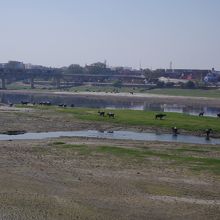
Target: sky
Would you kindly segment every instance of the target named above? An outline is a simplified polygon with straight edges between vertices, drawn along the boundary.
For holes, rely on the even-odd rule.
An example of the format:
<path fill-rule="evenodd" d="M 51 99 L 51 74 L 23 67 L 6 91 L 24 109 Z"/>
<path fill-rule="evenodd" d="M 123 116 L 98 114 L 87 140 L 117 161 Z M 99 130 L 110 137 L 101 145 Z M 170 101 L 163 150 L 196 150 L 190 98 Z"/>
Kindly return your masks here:
<path fill-rule="evenodd" d="M 220 70 L 220 0 L 0 0 L 0 64 L 11 60 L 17 60 L 26 63 L 30 63 L 56 67 L 67 66 L 71 64 L 78 64 L 82 65 L 107 61 L 108 66 L 124 66 L 136 68 L 149 68 L 153 69 L 162 68 L 169 68 L 171 60 L 174 68 L 210 69 L 213 67 Z"/>

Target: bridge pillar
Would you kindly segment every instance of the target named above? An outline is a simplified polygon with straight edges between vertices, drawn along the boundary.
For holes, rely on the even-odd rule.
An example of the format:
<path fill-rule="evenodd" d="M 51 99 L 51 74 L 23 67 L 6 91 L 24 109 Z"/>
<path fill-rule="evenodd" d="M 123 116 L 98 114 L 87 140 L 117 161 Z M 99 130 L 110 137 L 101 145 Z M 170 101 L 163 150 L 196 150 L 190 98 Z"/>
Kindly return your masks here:
<path fill-rule="evenodd" d="M 34 86 L 34 77 L 31 77 L 30 79 L 31 89 L 32 89 L 36 88 Z"/>
<path fill-rule="evenodd" d="M 60 89 L 60 78 L 56 78 L 56 85 L 57 89 Z"/>
<path fill-rule="evenodd" d="M 2 84 L 2 89 L 6 89 L 6 81 L 5 77 L 3 77 L 1 78 Z"/>

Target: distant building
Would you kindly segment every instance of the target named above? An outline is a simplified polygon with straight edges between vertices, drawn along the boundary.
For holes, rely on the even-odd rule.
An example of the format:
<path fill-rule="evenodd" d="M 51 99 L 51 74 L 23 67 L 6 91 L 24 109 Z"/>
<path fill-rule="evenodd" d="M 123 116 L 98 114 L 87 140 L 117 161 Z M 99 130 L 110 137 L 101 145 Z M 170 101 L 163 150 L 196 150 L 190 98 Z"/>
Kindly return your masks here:
<path fill-rule="evenodd" d="M 8 61 L 10 62 L 6 63 L 4 67 L 7 69 L 12 69 L 21 70 L 25 69 L 25 65 L 21 62 L 15 61 Z"/>
<path fill-rule="evenodd" d="M 220 79 L 220 71 L 216 71 L 213 67 L 212 69 L 204 78 L 204 82 L 207 83 L 217 83 Z"/>
<path fill-rule="evenodd" d="M 165 83 L 172 83 L 176 84 L 181 83 L 186 83 L 190 80 L 184 79 L 177 79 L 166 77 L 159 77 L 159 79 L 158 80 Z"/>
<path fill-rule="evenodd" d="M 0 63 L 0 69 L 4 68 L 5 64 L 4 63 Z"/>
<path fill-rule="evenodd" d="M 32 69 L 33 67 L 34 66 L 30 63 L 26 64 L 23 65 L 25 65 L 25 69 Z"/>

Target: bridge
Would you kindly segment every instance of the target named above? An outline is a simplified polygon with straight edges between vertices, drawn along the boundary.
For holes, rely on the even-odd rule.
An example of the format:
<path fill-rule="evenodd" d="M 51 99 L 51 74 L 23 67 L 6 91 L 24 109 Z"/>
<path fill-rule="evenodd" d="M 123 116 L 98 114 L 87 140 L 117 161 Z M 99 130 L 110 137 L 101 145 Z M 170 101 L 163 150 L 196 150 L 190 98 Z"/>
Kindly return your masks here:
<path fill-rule="evenodd" d="M 30 84 L 31 88 L 34 89 L 35 87 L 35 80 L 38 79 L 48 81 L 52 84 L 57 88 L 61 88 L 61 85 L 67 86 L 70 85 L 86 83 L 109 83 L 109 84 L 117 80 L 119 80 L 126 84 L 144 84 L 145 77 L 140 75 L 132 75 L 134 76 L 128 75 L 106 74 L 64 74 L 61 69 L 52 69 L 47 68 L 49 69 L 0 69 L 1 88 L 3 89 L 7 89 L 6 86 L 6 82 L 10 82 L 17 81 L 26 80 L 31 83 Z"/>
<path fill-rule="evenodd" d="M 60 81 L 62 77 L 62 72 L 58 69 L 5 69 L 1 68 L 0 71 L 1 87 L 2 89 L 6 89 L 6 80 L 10 82 L 10 81 L 29 80 L 32 90 L 34 87 L 34 79 L 39 78 L 48 80 L 52 80 L 56 82 L 56 87 L 59 88 L 60 86 Z"/>

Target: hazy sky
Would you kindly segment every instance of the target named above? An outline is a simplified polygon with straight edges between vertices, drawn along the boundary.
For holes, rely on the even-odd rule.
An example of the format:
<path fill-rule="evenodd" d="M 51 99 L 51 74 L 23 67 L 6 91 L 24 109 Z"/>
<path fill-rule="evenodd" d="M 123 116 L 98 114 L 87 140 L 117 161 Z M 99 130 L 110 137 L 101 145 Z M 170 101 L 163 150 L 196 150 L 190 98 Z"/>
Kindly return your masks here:
<path fill-rule="evenodd" d="M 109 65 L 114 66 L 121 65 L 126 66 L 139 67 L 140 61 L 143 68 L 168 68 L 171 60 L 174 68 L 209 68 L 214 67 L 220 70 L 220 0 L 0 0 L 0 63 L 10 60 L 18 60 L 27 63 L 40 64 L 50 66 L 64 66 L 73 63 L 78 63 L 83 65 L 106 60 Z"/>

